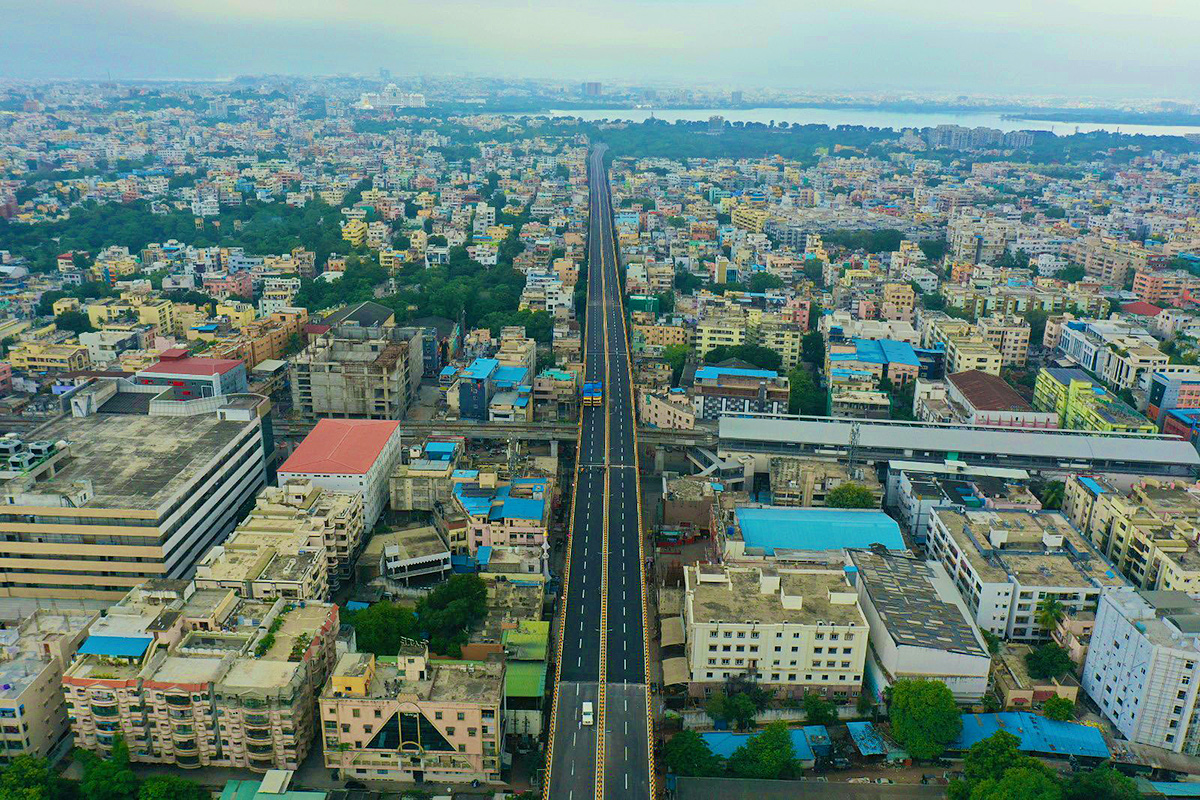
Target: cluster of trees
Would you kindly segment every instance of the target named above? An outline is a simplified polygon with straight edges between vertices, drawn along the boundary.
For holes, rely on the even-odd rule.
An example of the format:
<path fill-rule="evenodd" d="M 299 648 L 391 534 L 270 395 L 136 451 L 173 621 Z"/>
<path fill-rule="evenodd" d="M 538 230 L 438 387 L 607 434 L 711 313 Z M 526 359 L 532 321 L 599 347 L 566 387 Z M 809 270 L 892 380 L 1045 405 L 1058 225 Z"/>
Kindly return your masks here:
<path fill-rule="evenodd" d="M 836 230 L 822 235 L 822 241 L 827 245 L 841 246 L 849 250 L 861 250 L 869 253 L 890 252 L 897 251 L 904 236 L 900 231 L 892 229 L 874 230 Z"/>
<path fill-rule="evenodd" d="M 666 744 L 664 753 L 668 770 L 676 775 L 710 777 L 726 775 L 738 778 L 776 780 L 799 778 L 803 771 L 796 757 L 789 730 L 785 722 L 777 722 L 768 726 L 761 732 L 751 737 L 729 757 L 727 761 L 714 754 L 699 734 L 691 730 L 684 730 L 674 735 Z"/>
<path fill-rule="evenodd" d="M 175 775 L 154 775 L 140 781 L 129 765 L 129 750 L 122 737 L 118 735 L 114 742 L 111 756 L 105 760 L 88 751 L 76 751 L 76 757 L 83 767 L 83 778 L 77 783 L 63 779 L 50 765 L 46 759 L 25 755 L 18 756 L 0 772 L 0 797 L 16 800 L 208 800 L 210 792 L 196 783 Z"/>
<path fill-rule="evenodd" d="M 826 393 L 819 388 L 813 375 L 808 369 L 801 365 L 788 372 L 789 384 L 789 413 L 820 416 L 827 414 L 828 406 Z"/>
<path fill-rule="evenodd" d="M 770 695 L 764 690 L 752 684 L 745 684 L 725 692 L 716 692 L 707 699 L 705 706 L 706 713 L 717 724 L 725 724 L 740 730 L 753 728 L 757 714 L 766 709 L 770 700 Z"/>
<path fill-rule="evenodd" d="M 394 656 L 399 650 L 402 638 L 427 640 L 432 652 L 457 658 L 461 655 L 461 646 L 467 642 L 470 632 L 486 615 L 486 585 L 477 575 L 454 576 L 420 599 L 412 610 L 391 602 L 375 603 L 365 609 L 343 612 L 343 619 L 354 627 L 360 650 L 383 656 Z"/>
<path fill-rule="evenodd" d="M 1068 652 L 1057 644 L 1051 642 L 1042 645 L 1026 654 L 1026 665 L 1031 677 L 1042 680 L 1060 677 L 1070 671 L 1074 665 Z"/>
<path fill-rule="evenodd" d="M 720 345 L 709 350 L 704 356 L 705 363 L 712 364 L 717 364 L 730 359 L 742 361 L 764 370 L 778 371 L 782 363 L 782 359 L 779 353 L 769 348 L 750 344 L 732 346 Z"/>
<path fill-rule="evenodd" d="M 1134 781 L 1107 765 L 1091 770 L 1081 770 L 1065 780 L 1041 761 L 1020 751 L 1018 737 L 1003 731 L 973 745 L 963 761 L 963 778 L 952 781 L 948 788 L 949 800 L 1136 800 L 1141 796 Z"/>
<path fill-rule="evenodd" d="M 878 508 L 879 504 L 870 490 L 861 484 L 848 481 L 837 486 L 828 493 L 826 499 L 826 505 L 831 508 L 858 509 Z"/>
<path fill-rule="evenodd" d="M 192 212 L 175 210 L 162 214 L 151 213 L 148 202 L 140 201 L 127 204 L 87 202 L 71 209 L 68 219 L 36 225 L 21 225 L 0 219 L 0 248 L 28 257 L 36 270 L 47 271 L 55 269 L 57 255 L 68 250 L 82 250 L 94 254 L 108 245 L 119 244 L 136 253 L 148 244 L 174 238 L 198 246 L 241 246 L 251 253 L 282 253 L 301 245 L 316 253 L 318 263 L 323 263 L 332 252 L 347 252 L 349 246 L 341 237 L 339 210 L 315 198 L 302 208 L 295 208 L 282 203 L 263 203 L 250 199 L 239 206 L 223 209 L 220 215 L 206 219 L 203 229 L 197 229 Z M 346 195 L 344 205 L 352 205 L 360 199 L 365 182 Z"/>

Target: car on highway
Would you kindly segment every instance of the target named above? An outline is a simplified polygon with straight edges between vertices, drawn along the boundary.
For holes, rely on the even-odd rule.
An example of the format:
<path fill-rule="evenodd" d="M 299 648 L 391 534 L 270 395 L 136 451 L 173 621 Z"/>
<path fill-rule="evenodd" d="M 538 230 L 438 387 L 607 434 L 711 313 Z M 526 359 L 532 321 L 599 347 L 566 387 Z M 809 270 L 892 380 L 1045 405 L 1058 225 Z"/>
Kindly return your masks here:
<path fill-rule="evenodd" d="M 594 725 L 594 720 L 593 703 L 589 701 L 582 702 L 581 719 L 582 725 L 589 726 Z"/>

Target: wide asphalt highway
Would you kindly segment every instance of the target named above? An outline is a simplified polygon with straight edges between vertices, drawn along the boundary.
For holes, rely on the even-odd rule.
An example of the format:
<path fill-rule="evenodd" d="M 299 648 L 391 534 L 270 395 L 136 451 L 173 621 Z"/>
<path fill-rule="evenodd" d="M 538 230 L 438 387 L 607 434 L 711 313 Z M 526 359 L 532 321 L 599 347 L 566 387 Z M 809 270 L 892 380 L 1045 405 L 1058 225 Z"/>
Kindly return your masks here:
<path fill-rule="evenodd" d="M 552 707 L 551 729 L 544 797 L 554 800 L 617 798 L 648 800 L 653 794 L 653 769 L 649 744 L 650 717 L 646 680 L 645 596 L 632 378 L 609 186 L 603 160 L 606 147 L 599 145 L 589 158 L 590 206 L 588 276 L 584 363 L 586 381 L 603 380 L 604 405 L 582 409 L 564 595 L 561 604 L 558 673 Z M 582 703 L 592 702 L 596 719 L 592 726 L 582 725 Z"/>

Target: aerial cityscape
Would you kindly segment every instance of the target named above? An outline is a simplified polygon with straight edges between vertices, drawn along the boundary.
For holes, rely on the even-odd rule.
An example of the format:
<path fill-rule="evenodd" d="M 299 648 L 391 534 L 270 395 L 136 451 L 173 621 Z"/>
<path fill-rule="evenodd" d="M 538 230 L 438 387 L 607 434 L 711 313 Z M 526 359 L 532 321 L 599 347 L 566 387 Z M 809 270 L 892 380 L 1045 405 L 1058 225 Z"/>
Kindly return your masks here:
<path fill-rule="evenodd" d="M 744 12 L 677 22 L 659 5 L 505 10 L 450 0 L 460 38 L 430 9 L 360 0 L 333 11 L 315 4 L 53 3 L 0 16 L 16 34 L 0 62 L 0 800 L 709 800 L 713 798 L 1118 800 L 1200 798 L 1200 180 L 1199 9 L 1152 0 L 1144 13 L 1175 28 L 1121 40 L 1128 16 L 1101 0 L 1074 31 L 1055 33 L 1073 5 L 1051 0 L 1020 21 L 990 10 L 944 10 L 946 31 L 993 34 L 958 75 L 894 56 L 924 43 L 937 3 L 913 3 L 909 18 L 862 0 L 817 13 L 829 37 L 806 39 L 812 69 L 800 70 L 773 28 L 797 23 L 796 10 L 752 0 Z M 1122 50 L 1122 62 L 1089 68 L 1078 56 L 1081 36 Z M 827 39 L 840 36 L 875 65 L 839 63 Z M 707 70 L 686 50 L 719 36 L 713 40 Z M 507 58 L 482 31 L 511 36 Z M 895 39 L 864 55 L 888 24 Z"/>

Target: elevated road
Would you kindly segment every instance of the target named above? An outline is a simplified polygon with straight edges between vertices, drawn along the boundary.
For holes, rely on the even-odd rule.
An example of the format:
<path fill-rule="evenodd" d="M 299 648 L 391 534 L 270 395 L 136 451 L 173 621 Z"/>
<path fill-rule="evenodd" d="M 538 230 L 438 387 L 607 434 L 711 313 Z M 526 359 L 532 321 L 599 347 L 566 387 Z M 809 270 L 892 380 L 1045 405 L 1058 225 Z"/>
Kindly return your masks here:
<path fill-rule="evenodd" d="M 584 359 L 586 380 L 604 381 L 604 405 L 585 408 L 582 414 L 564 592 L 560 605 L 559 655 L 552 711 L 544 796 L 550 800 L 616 799 L 645 800 L 654 796 L 650 705 L 647 684 L 646 615 L 643 546 L 631 364 L 612 221 L 611 199 L 601 146 L 592 153 L 589 164 L 590 206 L 588 282 Z M 583 703 L 593 704 L 595 724 L 583 725 Z"/>

